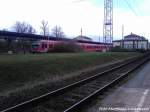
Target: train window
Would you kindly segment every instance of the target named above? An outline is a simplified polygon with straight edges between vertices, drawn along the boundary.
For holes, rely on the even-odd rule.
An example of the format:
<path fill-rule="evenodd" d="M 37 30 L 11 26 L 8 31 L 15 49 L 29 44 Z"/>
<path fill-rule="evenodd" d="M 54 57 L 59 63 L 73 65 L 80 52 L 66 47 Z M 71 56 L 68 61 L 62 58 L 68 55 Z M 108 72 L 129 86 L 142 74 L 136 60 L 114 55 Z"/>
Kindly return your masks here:
<path fill-rule="evenodd" d="M 34 44 L 33 43 L 32 48 L 38 48 L 40 46 L 38 44 Z"/>
<path fill-rule="evenodd" d="M 45 48 L 47 48 L 47 44 L 45 44 Z"/>
<path fill-rule="evenodd" d="M 89 46 L 89 50 L 91 47 L 92 46 Z"/>
<path fill-rule="evenodd" d="M 49 44 L 49 48 L 53 47 L 52 46 L 52 44 Z"/>
<path fill-rule="evenodd" d="M 43 43 L 42 46 L 43 50 L 45 47 L 45 45 Z"/>

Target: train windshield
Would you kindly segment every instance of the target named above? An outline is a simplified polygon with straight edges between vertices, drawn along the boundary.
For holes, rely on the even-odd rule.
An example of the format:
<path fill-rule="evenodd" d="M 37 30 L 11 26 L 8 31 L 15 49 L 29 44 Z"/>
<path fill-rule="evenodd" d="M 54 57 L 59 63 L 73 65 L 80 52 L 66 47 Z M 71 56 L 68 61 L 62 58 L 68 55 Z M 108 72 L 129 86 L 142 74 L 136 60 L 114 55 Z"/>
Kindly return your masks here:
<path fill-rule="evenodd" d="M 38 44 L 34 44 L 33 43 L 32 48 L 38 48 L 40 46 Z"/>

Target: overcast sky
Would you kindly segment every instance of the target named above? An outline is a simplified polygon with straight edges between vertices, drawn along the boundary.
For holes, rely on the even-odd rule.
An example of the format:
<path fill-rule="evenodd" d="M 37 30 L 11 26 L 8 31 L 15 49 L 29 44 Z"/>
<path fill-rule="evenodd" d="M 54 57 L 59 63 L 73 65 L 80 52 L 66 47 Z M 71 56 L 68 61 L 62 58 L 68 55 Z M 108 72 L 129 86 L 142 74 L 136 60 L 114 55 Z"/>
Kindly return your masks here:
<path fill-rule="evenodd" d="M 83 35 L 89 36 L 101 36 L 102 38 L 103 32 L 103 24 L 104 0 L 0 0 L 0 29 L 5 29 L 3 28 L 9 29 L 15 22 L 16 21 L 24 21 L 29 23 L 33 25 L 34 29 L 35 27 L 38 32 L 40 32 L 40 27 L 41 23 L 39 23 L 43 20 L 45 20 L 49 22 L 49 27 L 50 29 L 57 25 L 61 26 L 66 35 L 70 37 L 78 36 L 80 33 L 81 26 L 83 31 Z M 131 10 L 125 1 L 126 0 L 114 0 L 114 39 L 121 39 L 122 31 L 122 23 L 124 26 L 124 34 L 126 35 L 131 33 L 132 32 L 139 35 L 146 36 L 149 40 L 150 38 L 150 33 L 149 29 L 150 25 L 149 19 L 150 21 L 150 0 L 127 0 L 132 7 L 133 10 Z M 93 39 L 96 40 L 99 38 L 97 37 Z"/>

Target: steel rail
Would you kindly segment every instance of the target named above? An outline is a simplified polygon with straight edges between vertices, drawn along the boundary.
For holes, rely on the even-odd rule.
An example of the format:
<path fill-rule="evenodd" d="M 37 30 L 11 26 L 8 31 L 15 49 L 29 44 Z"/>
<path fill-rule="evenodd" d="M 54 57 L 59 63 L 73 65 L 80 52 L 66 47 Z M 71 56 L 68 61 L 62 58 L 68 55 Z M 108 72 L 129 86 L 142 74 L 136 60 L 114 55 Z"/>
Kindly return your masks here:
<path fill-rule="evenodd" d="M 113 80 L 113 81 L 99 89 L 91 94 L 80 101 L 73 105 L 67 109 L 62 112 L 74 112 L 78 109 L 80 108 L 89 101 L 91 100 L 89 99 L 91 99 L 99 94 L 103 93 L 103 92 L 109 88 L 114 86 L 114 85 L 118 83 L 116 82 L 118 82 L 122 79 L 129 75 L 130 73 L 134 71 L 149 60 L 150 58 L 149 56 L 148 58 L 147 58 L 136 66 L 122 75 L 119 77 Z"/>
<path fill-rule="evenodd" d="M 144 57 L 145 56 L 141 56 L 139 57 L 133 58 L 133 60 L 130 59 L 131 61 L 124 63 L 118 66 L 112 68 L 101 73 L 99 73 L 95 75 L 82 80 L 69 85 L 56 90 L 40 96 L 24 102 L 9 108 L 3 110 L 0 112 L 16 112 L 20 111 L 18 112 L 25 110 L 27 108 L 34 107 L 40 104 L 42 103 L 40 102 L 43 102 L 54 96 L 62 93 L 66 91 L 71 88 L 76 87 L 78 87 L 80 85 L 88 82 L 95 79 L 96 78 L 105 74 L 113 71 L 117 69 L 125 66 L 131 63 Z"/>

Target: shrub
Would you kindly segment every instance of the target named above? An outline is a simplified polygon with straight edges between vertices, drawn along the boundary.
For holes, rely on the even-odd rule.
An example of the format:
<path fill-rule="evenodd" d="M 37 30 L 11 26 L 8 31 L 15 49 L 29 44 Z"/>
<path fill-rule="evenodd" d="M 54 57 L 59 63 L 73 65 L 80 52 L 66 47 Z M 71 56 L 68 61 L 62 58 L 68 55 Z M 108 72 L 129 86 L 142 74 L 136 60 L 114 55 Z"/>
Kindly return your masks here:
<path fill-rule="evenodd" d="M 83 50 L 81 47 L 74 42 L 73 42 L 67 41 L 69 42 L 64 42 L 58 43 L 54 46 L 52 50 L 48 51 L 51 52 L 60 52 L 62 53 L 67 52 L 71 52 L 69 53 L 74 52 L 82 52 Z"/>
<path fill-rule="evenodd" d="M 136 49 L 136 51 L 142 53 L 146 53 L 148 51 L 144 49 Z"/>
<path fill-rule="evenodd" d="M 123 48 L 122 48 L 119 46 L 115 46 L 117 47 L 114 47 L 110 50 L 113 52 L 129 52 L 131 50 Z"/>
<path fill-rule="evenodd" d="M 118 46 L 114 47 L 110 50 L 113 52 L 137 52 L 144 53 L 148 51 L 144 49 L 128 49 L 122 48 Z"/>

